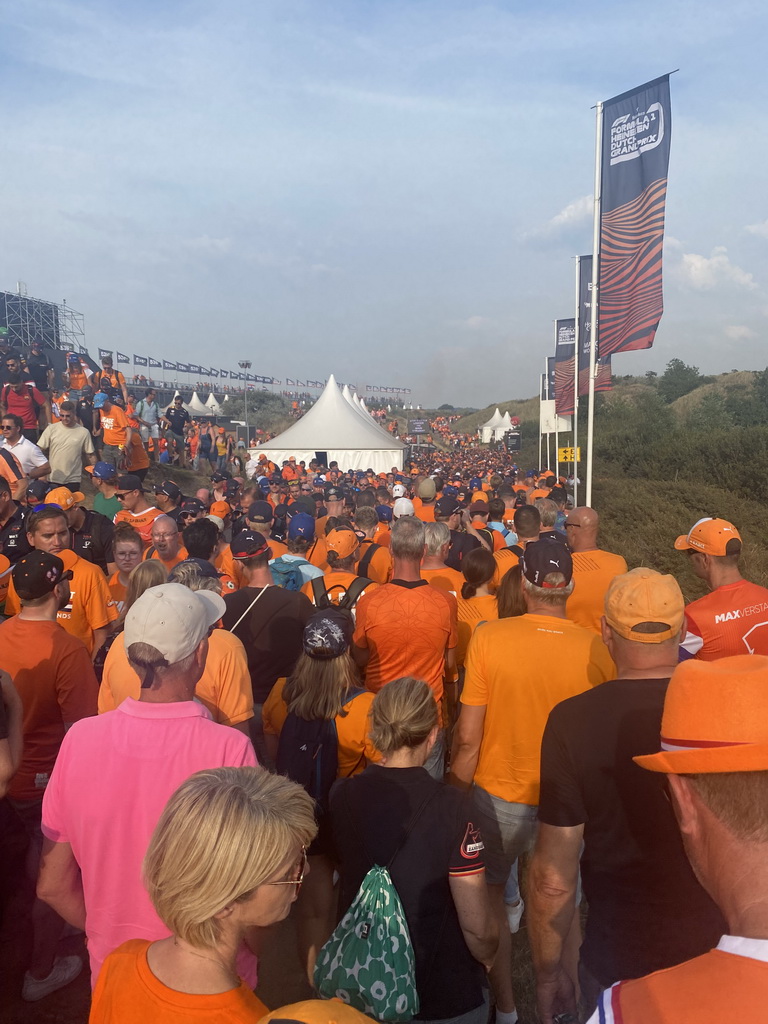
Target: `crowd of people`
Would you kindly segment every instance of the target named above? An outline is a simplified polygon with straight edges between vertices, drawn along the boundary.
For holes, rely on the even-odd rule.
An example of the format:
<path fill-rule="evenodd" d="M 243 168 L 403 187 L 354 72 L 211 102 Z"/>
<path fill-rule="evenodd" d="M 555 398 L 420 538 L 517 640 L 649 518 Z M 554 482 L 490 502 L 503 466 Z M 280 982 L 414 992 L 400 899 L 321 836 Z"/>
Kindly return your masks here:
<path fill-rule="evenodd" d="M 667 543 L 709 588 L 687 606 L 677 581 L 601 548 L 599 511 L 574 504 L 565 483 L 546 470 L 523 472 L 502 453 L 481 448 L 431 454 L 429 464 L 377 473 L 290 459 L 278 466 L 256 452 L 215 466 L 209 483 L 191 495 L 159 471 L 151 488 L 131 457 L 134 436 L 143 450 L 165 415 L 173 444 L 186 440 L 183 417 L 137 402 L 130 425 L 117 378 L 95 393 L 104 432 L 98 454 L 71 401 L 33 442 L 8 406 L 0 422 L 23 475 L 0 475 L 0 550 L 5 619 L 0 624 L 0 784 L 4 827 L 24 831 L 36 894 L 30 909 L 32 940 L 21 993 L 28 1002 L 51 998 L 85 969 L 80 955 L 58 955 L 64 928 L 85 932 L 91 977 L 93 1022 L 259 1020 L 269 1011 L 255 994 L 263 930 L 292 914 L 301 966 L 318 995 L 342 999 L 324 1020 L 355 1009 L 376 1019 L 486 1024 L 491 1006 L 497 1024 L 518 1021 L 511 937 L 525 921 L 534 964 L 539 1021 L 639 1022 L 763 1019 L 768 1001 L 768 590 L 741 577 L 739 528 L 723 519 L 704 517 Z M 346 939 L 367 941 L 360 914 L 394 937 L 349 967 Z M 324 1012 L 314 1003 L 276 1017 L 314 1021 Z M 372 890 L 388 894 L 385 916 L 363 909 Z M 96 493 L 87 508 L 83 470 Z"/>

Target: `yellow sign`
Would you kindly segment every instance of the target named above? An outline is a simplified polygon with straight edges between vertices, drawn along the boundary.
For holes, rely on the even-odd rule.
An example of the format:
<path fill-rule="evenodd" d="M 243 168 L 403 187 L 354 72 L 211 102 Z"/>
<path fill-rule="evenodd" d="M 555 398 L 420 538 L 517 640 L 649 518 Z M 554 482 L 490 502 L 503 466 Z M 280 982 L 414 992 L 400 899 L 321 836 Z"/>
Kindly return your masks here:
<path fill-rule="evenodd" d="M 581 460 L 581 452 L 580 447 L 575 449 L 572 447 L 563 447 L 558 449 L 558 461 L 567 463 L 580 462 Z"/>

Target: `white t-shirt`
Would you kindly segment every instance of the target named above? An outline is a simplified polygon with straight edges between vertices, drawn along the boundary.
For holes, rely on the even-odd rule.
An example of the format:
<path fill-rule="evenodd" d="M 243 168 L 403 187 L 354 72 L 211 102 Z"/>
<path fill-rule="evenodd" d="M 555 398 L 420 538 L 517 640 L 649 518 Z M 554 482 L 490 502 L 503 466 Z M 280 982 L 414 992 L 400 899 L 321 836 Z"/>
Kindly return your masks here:
<path fill-rule="evenodd" d="M 81 479 L 83 468 L 83 454 L 90 455 L 95 453 L 92 437 L 89 431 L 81 425 L 77 424 L 69 428 L 60 423 L 47 425 L 38 442 L 38 447 L 48 451 L 48 460 L 51 466 L 51 482 L 59 484 L 64 484 Z"/>

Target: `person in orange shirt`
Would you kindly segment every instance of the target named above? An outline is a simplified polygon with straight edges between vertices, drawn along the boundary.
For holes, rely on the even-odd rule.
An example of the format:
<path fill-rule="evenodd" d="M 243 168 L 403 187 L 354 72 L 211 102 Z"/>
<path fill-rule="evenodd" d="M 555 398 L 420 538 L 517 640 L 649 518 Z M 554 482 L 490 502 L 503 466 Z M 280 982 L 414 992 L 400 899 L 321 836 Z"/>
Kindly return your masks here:
<path fill-rule="evenodd" d="M 468 650 L 460 716 L 454 733 L 450 781 L 461 788 L 473 787 L 477 820 L 484 840 L 487 881 L 500 928 L 499 954 L 489 975 L 500 1013 L 516 1013 L 511 971 L 511 940 L 503 893 L 515 859 L 532 849 L 536 833 L 541 741 L 549 712 L 561 701 L 614 677 L 614 665 L 601 638 L 565 618 L 565 604 L 573 589 L 571 556 L 566 547 L 548 540 L 529 543 L 520 559 L 527 610 L 526 615 L 486 623 L 474 636 Z M 542 665 L 552 666 L 542 673 Z"/>
<path fill-rule="evenodd" d="M 574 622 L 600 633 L 606 593 L 613 579 L 627 572 L 627 564 L 623 557 L 598 548 L 599 515 L 595 510 L 585 506 L 572 509 L 568 514 L 565 524 L 567 542 L 573 557 L 574 591 L 567 603 L 566 614 Z"/>
<path fill-rule="evenodd" d="M 361 773 L 368 764 L 379 761 L 380 756 L 369 739 L 369 716 L 374 694 L 361 687 L 355 665 L 349 651 L 353 628 L 352 616 L 340 610 L 327 608 L 314 611 L 305 625 L 302 638 L 302 652 L 290 677 L 276 683 L 264 705 L 262 713 L 267 750 L 273 753 L 278 773 L 291 763 L 290 743 L 296 738 L 295 724 L 296 718 L 309 722 L 333 720 L 337 739 L 337 778 L 346 778 Z M 310 869 L 308 882 L 297 903 L 297 928 L 301 960 L 309 979 L 313 978 L 316 954 L 330 936 L 334 923 L 334 897 L 333 874 L 335 857 L 327 814 L 320 814 L 318 835 L 308 851 Z"/>
<path fill-rule="evenodd" d="M 345 601 L 344 607 L 352 607 L 362 595 L 376 588 L 376 584 L 368 578 L 361 576 L 355 571 L 360 545 L 360 538 L 353 530 L 347 528 L 333 530 L 326 536 L 327 554 L 329 566 L 322 577 L 310 580 L 302 588 L 302 592 L 318 607 L 322 608 L 327 600 L 336 606 Z M 356 580 L 354 600 L 349 592 Z"/>
<path fill-rule="evenodd" d="M 125 467 L 128 452 L 134 432 L 130 425 L 128 416 L 125 411 L 113 402 L 109 395 L 103 392 L 98 392 L 94 397 L 93 406 L 98 424 L 94 431 L 102 430 L 102 459 L 113 464 L 118 470 Z"/>
<path fill-rule="evenodd" d="M 141 537 L 146 548 L 151 544 L 151 533 L 153 520 L 162 514 L 158 508 L 149 504 L 144 493 L 142 481 L 134 475 L 128 474 L 118 478 L 118 489 L 114 494 L 121 503 L 122 508 L 114 517 L 115 526 L 123 522 L 127 522 L 134 527 Z"/>
<path fill-rule="evenodd" d="M 151 558 L 160 560 L 169 573 L 177 565 L 189 557 L 187 550 L 183 545 L 176 521 L 170 516 L 164 514 L 156 517 L 153 521 L 151 527 L 151 544 L 144 554 L 144 559 Z"/>
<path fill-rule="evenodd" d="M 122 523 L 116 528 L 113 543 L 114 557 L 117 570 L 108 581 L 110 595 L 119 616 L 123 611 L 126 603 L 128 582 L 131 571 L 142 561 L 143 551 L 143 544 L 140 536 L 128 523 Z"/>
<path fill-rule="evenodd" d="M 357 572 L 377 583 L 388 583 L 392 576 L 392 560 L 388 546 L 383 545 L 375 539 L 379 534 L 379 520 L 377 510 L 365 506 L 357 509 L 354 514 L 354 522 L 356 530 L 364 535 L 360 540 L 360 545 Z M 391 510 L 388 506 L 386 510 L 391 518 Z M 386 534 L 389 540 L 389 529 Z"/>
<path fill-rule="evenodd" d="M 762 1021 L 768 1001 L 768 731 L 768 656 L 739 654 L 711 662 L 688 661 L 679 665 L 672 675 L 665 698 L 659 752 L 633 757 L 640 767 L 666 776 L 666 784 L 688 857 L 698 880 L 726 916 L 729 934 L 722 936 L 715 949 L 680 965 L 630 981 L 621 981 L 603 993 L 589 1024 L 666 1024 L 673 1021 L 719 1024 L 723 1021 Z"/>
<path fill-rule="evenodd" d="M 274 558 L 278 558 L 287 553 L 288 549 L 286 544 L 274 539 L 270 536 L 274 520 L 273 507 L 269 501 L 260 500 L 251 503 L 246 512 L 245 520 L 247 529 L 263 535 L 267 540 L 272 551 Z"/>
<path fill-rule="evenodd" d="M 481 500 L 474 500 L 471 504 L 469 510 L 471 518 L 470 526 L 475 531 L 475 535 L 493 552 L 498 551 L 507 546 L 503 535 L 497 530 L 489 529 L 487 524 L 489 511 L 487 501 Z"/>
<path fill-rule="evenodd" d="M 526 505 L 516 508 L 513 520 L 514 529 L 518 538 L 517 543 L 511 547 L 505 546 L 493 552 L 497 568 L 493 583 L 494 588 L 498 589 L 503 578 L 509 570 L 518 564 L 520 555 L 528 543 L 538 540 L 541 528 L 541 519 L 539 511 L 535 506 Z"/>
<path fill-rule="evenodd" d="M 434 509 L 436 497 L 436 484 L 433 478 L 429 477 L 420 481 L 418 485 L 417 492 L 418 500 L 414 498 L 414 507 L 416 516 L 424 523 L 435 522 Z"/>
<path fill-rule="evenodd" d="M 28 540 L 33 549 L 57 555 L 63 561 L 65 569 L 72 572 L 69 603 L 57 613 L 57 621 L 67 632 L 81 640 L 93 658 L 107 638 L 109 624 L 117 618 L 117 612 L 112 600 L 105 575 L 98 567 L 76 555 L 70 548 L 71 540 L 67 517 L 63 510 L 55 506 L 48 506 L 30 515 L 26 523 Z M 6 615 L 15 615 L 20 609 L 19 599 L 11 579 L 5 607 Z"/>
<path fill-rule="evenodd" d="M 465 581 L 462 573 L 447 566 L 445 561 L 450 547 L 451 539 L 449 527 L 443 522 L 432 522 L 425 524 L 425 550 L 420 573 L 422 579 L 427 581 L 430 585 L 450 594 L 454 599 L 460 594 Z"/>
<path fill-rule="evenodd" d="M 156 942 L 136 938 L 122 944 L 104 960 L 93 995 L 89 1024 L 111 1024 L 118 1018 L 128 1024 L 182 1020 L 187 1024 L 206 1024 L 215 1018 L 236 1022 L 257 1022 L 268 1010 L 238 974 L 237 953 L 252 928 L 264 928 L 287 917 L 303 886 L 307 849 L 317 833 L 312 800 L 298 784 L 257 767 L 215 768 L 193 774 L 171 796 L 153 832 L 144 863 L 145 882 L 154 908 L 171 935 Z"/>
<path fill-rule="evenodd" d="M 456 653 L 457 668 L 463 668 L 469 643 L 478 625 L 500 618 L 496 596 L 490 591 L 497 564 L 490 552 L 480 547 L 467 553 L 462 561 L 462 573 L 464 582 L 458 595 L 458 641 Z"/>

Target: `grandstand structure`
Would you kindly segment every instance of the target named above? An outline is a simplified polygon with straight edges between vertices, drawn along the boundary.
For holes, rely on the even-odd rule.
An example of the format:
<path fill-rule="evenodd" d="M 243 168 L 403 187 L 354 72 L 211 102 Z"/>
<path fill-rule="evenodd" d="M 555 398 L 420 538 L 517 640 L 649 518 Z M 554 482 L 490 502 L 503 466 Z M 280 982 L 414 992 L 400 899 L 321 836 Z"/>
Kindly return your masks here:
<path fill-rule="evenodd" d="M 67 305 L 65 300 L 60 303 L 30 297 L 23 282 L 18 282 L 16 292 L 0 291 L 0 331 L 15 349 L 26 349 L 34 342 L 39 342 L 46 348 L 64 351 L 85 352 L 83 315 Z"/>

